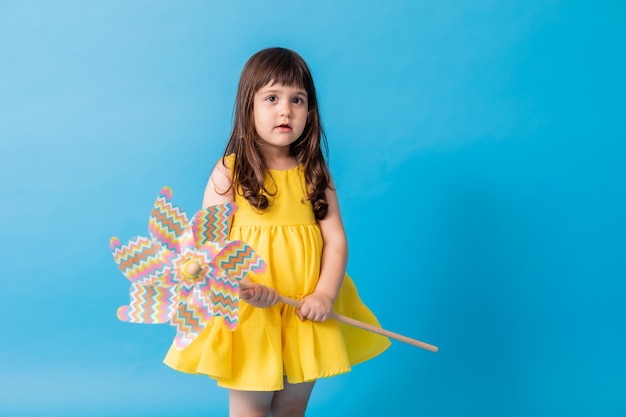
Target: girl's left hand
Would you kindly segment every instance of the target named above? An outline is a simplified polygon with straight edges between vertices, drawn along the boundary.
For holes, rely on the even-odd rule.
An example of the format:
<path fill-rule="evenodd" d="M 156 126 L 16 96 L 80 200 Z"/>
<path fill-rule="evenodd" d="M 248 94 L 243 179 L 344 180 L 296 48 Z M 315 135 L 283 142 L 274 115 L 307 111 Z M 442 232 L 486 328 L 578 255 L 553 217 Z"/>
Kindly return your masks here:
<path fill-rule="evenodd" d="M 296 310 L 296 313 L 301 320 L 307 319 L 318 322 L 324 321 L 328 319 L 333 310 L 333 302 L 331 298 L 324 293 L 316 291 L 302 299 L 302 306 Z"/>

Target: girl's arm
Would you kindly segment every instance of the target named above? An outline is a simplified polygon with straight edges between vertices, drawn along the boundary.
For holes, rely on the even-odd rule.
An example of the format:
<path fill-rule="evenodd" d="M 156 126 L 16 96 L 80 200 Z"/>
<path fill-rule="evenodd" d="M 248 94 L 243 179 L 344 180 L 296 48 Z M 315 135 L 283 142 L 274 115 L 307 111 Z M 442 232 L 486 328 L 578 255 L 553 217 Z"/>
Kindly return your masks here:
<path fill-rule="evenodd" d="M 202 207 L 205 208 L 209 206 L 227 203 L 235 201 L 233 190 L 231 186 L 232 182 L 231 175 L 229 171 L 229 167 L 225 166 L 221 159 L 215 166 L 208 181 L 204 194 Z"/>
<path fill-rule="evenodd" d="M 343 281 L 345 274 L 348 253 L 347 240 L 339 208 L 337 194 L 331 181 L 330 187 L 325 192 L 328 205 L 328 212 L 325 218 L 318 221 L 323 239 L 323 249 L 321 263 L 320 277 L 314 293 L 302 299 L 303 304 L 299 311 L 300 318 L 306 318 L 315 321 L 323 321 L 327 319 L 332 310 L 333 305 Z"/>
<path fill-rule="evenodd" d="M 229 167 L 224 165 L 221 159 L 214 168 L 208 181 L 203 198 L 203 208 L 213 205 L 222 204 L 235 201 L 235 199 Z M 256 307 L 268 307 L 277 303 L 278 299 L 278 295 L 274 289 L 258 284 L 254 283 L 247 278 L 243 280 L 250 284 L 250 288 L 241 291 L 240 294 L 241 299 Z"/>

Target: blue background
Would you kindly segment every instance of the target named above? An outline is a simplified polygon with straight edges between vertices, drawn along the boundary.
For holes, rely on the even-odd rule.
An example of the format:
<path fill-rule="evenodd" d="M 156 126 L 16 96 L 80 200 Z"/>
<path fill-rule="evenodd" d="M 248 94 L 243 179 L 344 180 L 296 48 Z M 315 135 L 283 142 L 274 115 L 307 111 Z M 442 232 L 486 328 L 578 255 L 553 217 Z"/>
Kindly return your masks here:
<path fill-rule="evenodd" d="M 342 376 L 318 382 L 307 415 L 480 416 L 626 416 L 626 219 L 626 125 L 626 28 L 623 3 L 614 1 L 301 1 L 0 1 L 0 98 L 1 276 L 0 414 L 4 416 L 226 416 L 227 394 L 207 378 L 176 373 L 160 363 L 174 334 L 169 326 L 141 326 L 118 322 L 114 311 L 128 300 L 128 283 L 111 259 L 109 238 L 146 234 L 149 211 L 162 185 L 172 186 L 176 203 L 192 212 L 200 208 L 202 193 L 211 167 L 223 151 L 229 132 L 238 77 L 247 58 L 262 47 L 283 46 L 295 49 L 308 61 L 316 81 L 330 145 L 330 166 L 337 184 L 351 250 L 349 269 L 363 297 L 387 328 L 440 346 L 435 354 L 397 342 L 383 355 Z"/>

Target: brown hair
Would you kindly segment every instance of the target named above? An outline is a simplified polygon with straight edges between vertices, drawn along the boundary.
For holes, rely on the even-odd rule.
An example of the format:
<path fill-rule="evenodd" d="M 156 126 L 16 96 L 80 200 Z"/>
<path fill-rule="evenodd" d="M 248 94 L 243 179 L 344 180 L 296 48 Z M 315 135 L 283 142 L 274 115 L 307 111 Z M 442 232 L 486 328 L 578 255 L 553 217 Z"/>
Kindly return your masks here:
<path fill-rule="evenodd" d="M 314 83 L 309 69 L 302 57 L 292 50 L 281 48 L 268 48 L 258 52 L 249 59 L 242 70 L 236 98 L 233 129 L 224 156 L 235 154 L 232 169 L 233 179 L 232 186 L 234 190 L 242 195 L 253 207 L 263 210 L 269 206 L 268 196 L 274 195 L 264 187 L 264 179 L 267 166 L 260 151 L 253 115 L 253 101 L 255 93 L 266 85 L 275 83 L 302 88 L 308 93 L 308 118 L 302 134 L 290 147 L 290 153 L 302 165 L 308 192 L 304 200 L 311 201 L 316 219 L 322 219 L 327 215 L 328 204 L 326 200 L 325 191 L 329 185 L 330 175 L 324 156 L 328 154 L 327 142 L 321 123 Z"/>

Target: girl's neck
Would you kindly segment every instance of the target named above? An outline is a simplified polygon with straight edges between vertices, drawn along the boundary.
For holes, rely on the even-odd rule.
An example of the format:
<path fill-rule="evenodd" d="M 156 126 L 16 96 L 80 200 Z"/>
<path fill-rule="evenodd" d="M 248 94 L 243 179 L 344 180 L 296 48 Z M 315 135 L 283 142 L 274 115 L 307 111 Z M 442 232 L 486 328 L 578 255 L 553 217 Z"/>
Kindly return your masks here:
<path fill-rule="evenodd" d="M 289 155 L 289 151 L 283 152 L 267 152 L 266 150 L 262 150 L 263 156 L 268 169 L 277 170 L 288 170 L 293 168 L 297 166 L 298 162 L 295 157 Z"/>
<path fill-rule="evenodd" d="M 289 157 L 283 160 L 276 160 L 266 159 L 266 164 L 268 169 L 282 171 L 291 169 L 296 167 L 298 164 L 297 160 L 293 157 Z"/>

